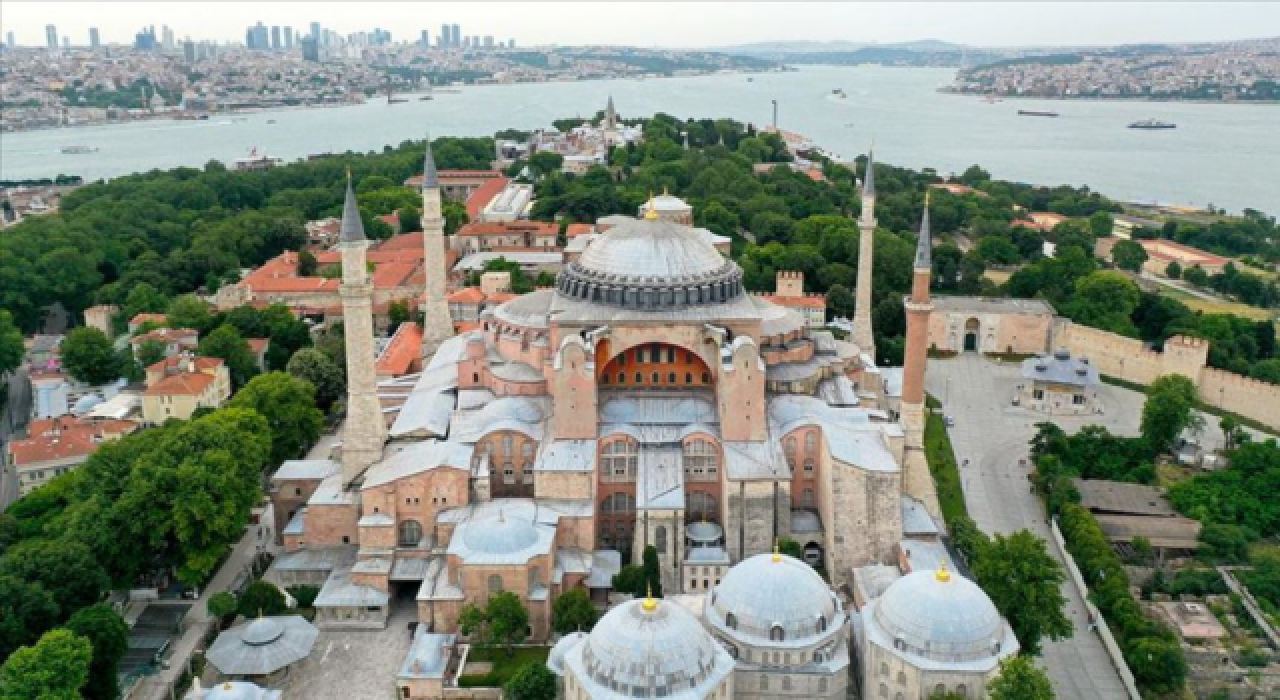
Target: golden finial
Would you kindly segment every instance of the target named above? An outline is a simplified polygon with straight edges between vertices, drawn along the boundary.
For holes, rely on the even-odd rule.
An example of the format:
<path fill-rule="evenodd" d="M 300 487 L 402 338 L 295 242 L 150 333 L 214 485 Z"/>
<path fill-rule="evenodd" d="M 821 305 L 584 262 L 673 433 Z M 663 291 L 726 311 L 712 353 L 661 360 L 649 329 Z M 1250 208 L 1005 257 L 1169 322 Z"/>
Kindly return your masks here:
<path fill-rule="evenodd" d="M 931 189 L 927 189 L 924 201 L 924 208 L 928 208 L 930 204 L 931 193 Z"/>
<path fill-rule="evenodd" d="M 652 586 L 650 582 L 646 587 L 646 596 L 642 603 L 642 609 L 646 612 L 653 612 L 657 607 L 657 601 L 652 596 Z"/>
<path fill-rule="evenodd" d="M 646 211 L 644 218 L 651 221 L 657 219 L 658 217 L 654 203 L 654 198 L 652 190 L 650 190 L 649 198 Z"/>
<path fill-rule="evenodd" d="M 938 569 L 935 573 L 935 578 L 938 582 L 945 583 L 949 582 L 951 578 L 951 575 L 947 568 L 945 561 L 941 561 Z"/>
<path fill-rule="evenodd" d="M 663 193 L 664 197 L 669 195 L 668 186 L 664 184 Z"/>
<path fill-rule="evenodd" d="M 782 561 L 782 556 L 780 553 L 780 544 L 779 540 L 775 538 L 775 540 L 772 558 L 773 562 L 777 563 Z"/>

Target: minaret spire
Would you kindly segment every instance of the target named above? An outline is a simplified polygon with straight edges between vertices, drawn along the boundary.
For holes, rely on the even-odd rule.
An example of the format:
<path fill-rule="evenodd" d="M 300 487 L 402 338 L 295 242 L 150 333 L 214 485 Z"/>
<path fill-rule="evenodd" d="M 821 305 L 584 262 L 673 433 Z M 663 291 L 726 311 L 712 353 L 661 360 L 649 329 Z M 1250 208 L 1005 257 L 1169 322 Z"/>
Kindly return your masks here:
<path fill-rule="evenodd" d="M 920 501 L 935 518 L 942 518 L 936 491 L 924 451 L 925 404 L 924 388 L 928 346 L 928 328 L 932 305 L 929 289 L 931 277 L 931 236 L 929 210 L 929 196 L 926 194 L 914 264 L 911 294 L 904 302 L 907 323 L 900 419 L 904 430 L 906 447 L 903 471 L 903 489 L 906 494 Z"/>
<path fill-rule="evenodd" d="M 423 301 L 424 321 L 422 353 L 424 360 L 429 360 L 442 343 L 454 334 L 446 294 L 447 267 L 444 228 L 445 222 L 443 214 L 438 174 L 430 139 L 428 134 L 425 148 L 422 193 L 422 216 L 425 283 Z"/>
<path fill-rule="evenodd" d="M 373 288 L 367 268 L 367 250 L 369 243 L 366 238 L 349 170 L 338 246 L 342 256 L 342 281 L 338 289 L 343 309 L 344 336 L 347 371 L 347 417 L 344 427 L 341 457 L 344 484 L 351 484 L 372 464 L 380 459 L 386 437 L 386 427 L 378 398 L 373 341 Z"/>
<path fill-rule="evenodd" d="M 852 340 L 859 348 L 874 364 L 876 355 L 872 319 L 872 284 L 874 249 L 874 235 L 876 227 L 873 152 L 873 148 L 868 152 L 861 196 L 861 215 L 857 223 L 859 230 L 859 247 Z"/>

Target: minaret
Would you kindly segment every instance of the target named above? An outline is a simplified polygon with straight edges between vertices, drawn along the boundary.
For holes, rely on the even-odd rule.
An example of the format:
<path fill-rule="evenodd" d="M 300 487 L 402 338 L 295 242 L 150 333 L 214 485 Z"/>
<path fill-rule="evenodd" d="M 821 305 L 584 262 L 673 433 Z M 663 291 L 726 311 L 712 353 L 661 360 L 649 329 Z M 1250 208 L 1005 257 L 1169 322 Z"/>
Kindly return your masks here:
<path fill-rule="evenodd" d="M 609 95 L 604 118 L 604 127 L 606 131 L 615 131 L 617 117 L 612 96 Z"/>
<path fill-rule="evenodd" d="M 425 286 L 423 301 L 424 320 L 422 354 L 424 361 L 429 361 L 441 344 L 453 335 L 453 327 L 446 296 L 446 284 L 447 268 L 444 227 L 439 180 L 430 140 L 428 135 L 424 159 L 424 174 L 422 188 L 422 211 L 421 220 L 423 232 Z"/>
<path fill-rule="evenodd" d="M 368 246 L 349 172 L 338 247 L 342 256 L 342 281 L 338 290 L 342 301 L 347 371 L 347 412 L 341 453 L 343 484 L 351 484 L 372 464 L 381 458 L 387 432 L 377 392 L 372 313 L 373 289 L 366 263 Z"/>
<path fill-rule="evenodd" d="M 906 494 L 922 502 L 933 517 L 941 519 L 941 514 L 934 482 L 931 475 L 924 450 L 925 406 L 924 384 L 927 358 L 929 317 L 933 308 L 929 291 L 931 276 L 931 238 L 929 214 L 929 196 L 927 192 L 914 263 L 911 294 L 904 302 L 907 319 L 903 382 L 900 410 L 900 419 L 905 435 L 906 450 L 903 472 L 903 488 Z"/>
<path fill-rule="evenodd" d="M 874 246 L 874 234 L 876 226 L 873 152 L 869 150 L 861 196 L 861 214 L 858 224 L 860 235 L 852 339 L 862 352 L 868 354 L 874 364 L 876 353 L 872 323 L 872 285 Z"/>

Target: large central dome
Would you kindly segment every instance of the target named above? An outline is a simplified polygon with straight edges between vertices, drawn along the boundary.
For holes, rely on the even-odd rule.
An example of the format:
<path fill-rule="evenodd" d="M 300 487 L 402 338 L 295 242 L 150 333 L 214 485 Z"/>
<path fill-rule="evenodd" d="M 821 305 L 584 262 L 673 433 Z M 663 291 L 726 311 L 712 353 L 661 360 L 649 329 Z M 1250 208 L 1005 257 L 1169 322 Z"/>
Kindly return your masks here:
<path fill-rule="evenodd" d="M 668 221 L 626 219 L 590 243 L 579 259 L 565 268 L 557 279 L 557 288 L 561 294 L 577 299 L 643 310 L 659 310 L 677 308 L 692 304 L 722 303 L 742 295 L 742 273 L 738 266 L 726 258 L 702 235 L 692 228 Z"/>

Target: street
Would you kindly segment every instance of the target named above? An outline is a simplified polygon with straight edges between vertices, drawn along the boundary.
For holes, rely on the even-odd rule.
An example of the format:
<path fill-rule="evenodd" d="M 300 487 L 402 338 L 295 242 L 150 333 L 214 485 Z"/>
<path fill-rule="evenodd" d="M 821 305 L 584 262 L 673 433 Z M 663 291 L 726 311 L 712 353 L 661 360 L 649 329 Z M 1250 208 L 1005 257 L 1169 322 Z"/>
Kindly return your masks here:
<path fill-rule="evenodd" d="M 1026 528 L 1048 542 L 1049 530 L 1042 504 L 1030 491 L 1028 479 L 1029 465 L 1019 465 L 1019 460 L 1027 456 L 1028 443 L 1035 432 L 1035 425 L 1048 417 L 1010 405 L 1021 372 L 1017 364 L 998 364 L 970 352 L 949 360 L 929 360 L 926 389 L 944 403 L 944 411 L 956 421 L 949 431 L 959 465 L 961 479 L 970 515 L 984 532 L 1006 534 Z M 1088 700 L 1128 698 L 1126 692 L 1099 637 L 1088 630 L 1083 603 L 1074 586 L 1067 582 L 1062 589 L 1067 602 L 1067 612 L 1077 628 L 1071 639 L 1044 642 L 1042 659 L 1058 698 Z M 1054 421 L 1070 432 L 1085 424 L 1098 423 L 1119 434 L 1137 434 L 1143 396 L 1105 384 L 1099 389 L 1107 414 L 1078 417 L 1055 417 Z M 1056 557 L 1054 546 L 1046 549 Z"/>
<path fill-rule="evenodd" d="M 4 378 L 8 385 L 7 400 L 4 406 L 0 408 L 0 449 L 14 435 L 20 433 L 27 423 L 30 413 L 30 385 L 28 379 L 28 369 L 24 366 L 20 366 Z M 6 468 L 0 471 L 0 513 L 18 497 L 18 485 L 15 474 Z"/>

